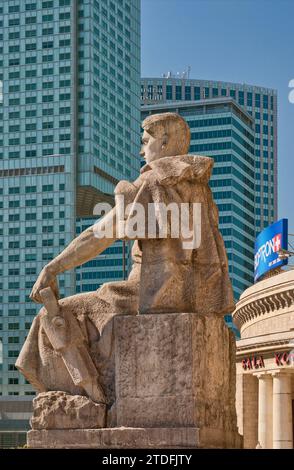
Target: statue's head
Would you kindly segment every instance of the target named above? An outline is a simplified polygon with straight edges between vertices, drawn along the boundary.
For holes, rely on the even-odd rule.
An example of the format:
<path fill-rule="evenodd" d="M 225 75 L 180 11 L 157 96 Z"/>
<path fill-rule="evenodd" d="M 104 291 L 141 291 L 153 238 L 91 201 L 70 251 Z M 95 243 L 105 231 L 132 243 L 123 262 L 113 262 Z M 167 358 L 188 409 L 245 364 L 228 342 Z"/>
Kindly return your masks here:
<path fill-rule="evenodd" d="M 190 130 L 188 125 L 182 117 L 176 113 L 163 113 L 148 116 L 142 123 L 143 132 L 142 141 L 142 147 L 140 155 L 144 157 L 147 163 L 149 163 L 163 157 L 187 154 L 190 146 Z"/>

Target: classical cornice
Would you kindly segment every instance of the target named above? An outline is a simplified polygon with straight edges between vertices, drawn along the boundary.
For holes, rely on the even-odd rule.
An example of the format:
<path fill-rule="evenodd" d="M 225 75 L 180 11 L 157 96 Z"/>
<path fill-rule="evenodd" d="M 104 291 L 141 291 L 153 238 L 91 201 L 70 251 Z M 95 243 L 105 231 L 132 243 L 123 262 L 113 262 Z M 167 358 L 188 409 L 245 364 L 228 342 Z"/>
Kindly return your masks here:
<path fill-rule="evenodd" d="M 240 330 L 243 325 L 255 319 L 268 315 L 272 315 L 274 312 L 281 313 L 280 310 L 294 306 L 294 280 L 287 279 L 287 282 L 282 282 L 286 279 L 283 273 L 272 278 L 272 286 L 269 279 L 247 289 L 242 295 L 233 314 L 233 321 Z M 281 283 L 276 282 L 280 279 Z"/>
<path fill-rule="evenodd" d="M 294 346 L 290 344 L 290 341 L 294 339 L 291 338 L 287 338 L 280 340 L 276 340 L 266 341 L 262 342 L 258 341 L 246 344 L 247 345 L 238 346 L 238 341 L 237 344 L 237 356 L 244 355 L 245 352 L 252 351 L 256 352 L 261 351 L 281 350 L 280 349 L 286 350 L 290 350 L 294 349 Z"/>

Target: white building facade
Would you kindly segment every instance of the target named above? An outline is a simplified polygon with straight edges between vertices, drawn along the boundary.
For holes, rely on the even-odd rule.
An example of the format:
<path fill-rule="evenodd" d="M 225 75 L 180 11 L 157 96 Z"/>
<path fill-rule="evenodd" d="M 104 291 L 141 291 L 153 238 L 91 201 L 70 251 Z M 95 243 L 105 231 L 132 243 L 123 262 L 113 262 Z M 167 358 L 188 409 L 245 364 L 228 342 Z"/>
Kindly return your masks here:
<path fill-rule="evenodd" d="M 293 447 L 294 407 L 294 270 L 283 272 L 259 282 L 245 290 L 237 304 L 233 319 L 241 333 L 241 340 L 237 341 L 237 384 L 236 401 L 239 431 L 244 436 L 244 448 L 280 449 Z"/>

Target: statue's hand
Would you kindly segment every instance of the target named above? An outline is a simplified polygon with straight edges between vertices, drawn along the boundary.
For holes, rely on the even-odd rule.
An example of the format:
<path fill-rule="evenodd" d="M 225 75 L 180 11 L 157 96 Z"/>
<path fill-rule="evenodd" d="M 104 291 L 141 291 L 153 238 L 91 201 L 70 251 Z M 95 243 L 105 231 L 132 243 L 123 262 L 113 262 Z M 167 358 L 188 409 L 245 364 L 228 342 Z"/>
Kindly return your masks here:
<path fill-rule="evenodd" d="M 42 303 L 42 300 L 40 296 L 40 291 L 45 288 L 47 287 L 51 287 L 57 299 L 59 298 L 59 292 L 57 280 L 55 275 L 51 273 L 49 269 L 46 265 L 40 273 L 37 280 L 34 285 L 31 292 L 30 297 L 34 302 L 38 303 Z"/>

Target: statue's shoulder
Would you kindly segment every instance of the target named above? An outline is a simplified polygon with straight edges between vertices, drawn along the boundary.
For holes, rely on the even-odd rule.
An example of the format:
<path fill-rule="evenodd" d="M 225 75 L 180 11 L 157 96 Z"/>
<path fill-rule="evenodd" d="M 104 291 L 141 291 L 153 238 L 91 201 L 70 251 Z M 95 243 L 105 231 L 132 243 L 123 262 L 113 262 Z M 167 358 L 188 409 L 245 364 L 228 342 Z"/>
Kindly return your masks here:
<path fill-rule="evenodd" d="M 197 155 L 180 155 L 176 156 L 164 157 L 145 165 L 141 170 L 141 174 L 140 178 L 143 183 L 143 180 L 151 180 L 163 185 L 166 186 L 174 185 L 182 181 L 189 180 L 193 181 L 206 182 L 209 180 L 214 162 L 213 158 Z"/>
<path fill-rule="evenodd" d="M 123 180 L 118 183 L 115 189 L 115 195 L 123 194 L 128 197 L 129 200 L 134 199 L 138 191 L 153 187 L 154 185 L 173 186 L 184 181 L 207 183 L 210 177 L 214 162 L 213 158 L 197 155 L 180 155 L 178 156 L 164 157 L 147 164 L 141 168 L 140 176 L 135 181 L 131 182 Z"/>

